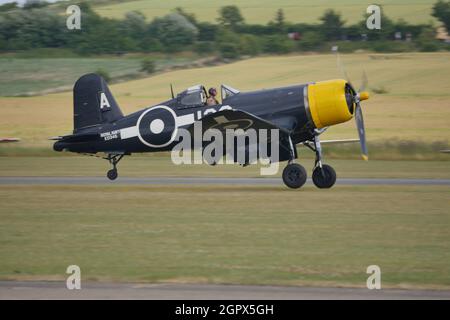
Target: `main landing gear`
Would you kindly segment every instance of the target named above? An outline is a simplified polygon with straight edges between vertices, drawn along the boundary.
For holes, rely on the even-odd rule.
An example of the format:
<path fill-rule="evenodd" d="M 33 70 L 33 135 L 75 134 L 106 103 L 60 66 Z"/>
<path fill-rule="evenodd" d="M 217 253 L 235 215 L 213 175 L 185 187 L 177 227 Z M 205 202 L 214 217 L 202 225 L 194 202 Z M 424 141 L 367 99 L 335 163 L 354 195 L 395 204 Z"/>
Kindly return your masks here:
<path fill-rule="evenodd" d="M 294 146 L 291 137 L 289 137 L 290 159 L 288 165 L 284 169 L 282 175 L 283 182 L 290 188 L 295 189 L 302 187 L 306 182 L 307 178 L 307 174 L 305 168 L 301 165 L 293 162 L 296 157 Z"/>
<path fill-rule="evenodd" d="M 117 165 L 122 158 L 123 158 L 124 154 L 108 154 L 106 158 L 105 156 L 106 161 L 107 159 L 113 167 L 112 169 L 107 172 L 107 175 L 108 179 L 113 180 L 117 179 L 118 175 Z"/>
<path fill-rule="evenodd" d="M 315 186 L 322 189 L 326 188 L 330 188 L 336 183 L 336 172 L 332 167 L 326 164 L 322 164 L 322 154 L 319 133 L 314 136 L 314 144 L 304 143 L 304 145 L 312 150 L 316 155 L 315 164 L 312 175 L 312 179 Z M 293 163 L 295 157 L 294 148 L 291 138 L 289 138 L 291 153 L 291 159 L 283 171 L 282 177 L 285 184 L 290 188 L 294 188 L 294 189 L 302 187 L 305 183 L 307 179 L 307 174 L 305 168 L 299 164 Z"/>
<path fill-rule="evenodd" d="M 320 141 L 319 134 L 314 135 L 314 147 L 309 144 L 304 144 L 316 153 L 315 165 L 313 170 L 312 179 L 315 186 L 322 189 L 327 188 L 331 188 L 335 184 L 336 180 L 336 173 L 334 169 L 330 166 L 326 164 L 322 164 L 322 153 Z"/>

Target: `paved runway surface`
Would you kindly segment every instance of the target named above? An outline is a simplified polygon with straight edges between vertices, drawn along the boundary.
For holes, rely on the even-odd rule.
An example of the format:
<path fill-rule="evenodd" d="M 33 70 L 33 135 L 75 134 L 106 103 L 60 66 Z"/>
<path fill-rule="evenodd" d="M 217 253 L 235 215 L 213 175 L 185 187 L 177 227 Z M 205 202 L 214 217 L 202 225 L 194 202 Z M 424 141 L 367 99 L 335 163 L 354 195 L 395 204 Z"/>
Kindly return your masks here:
<path fill-rule="evenodd" d="M 162 177 L 140 178 L 120 177 L 115 181 L 110 181 L 105 177 L 0 177 L 0 185 L 10 185 L 14 184 L 29 185 L 96 185 L 100 184 L 117 185 L 169 185 L 176 184 L 180 185 L 203 184 L 247 185 L 283 185 L 281 178 L 223 178 L 203 177 L 199 178 L 177 177 Z M 439 185 L 450 186 L 450 179 L 393 179 L 385 178 L 381 179 L 377 178 L 342 178 L 337 180 L 336 185 Z M 309 178 L 307 184 L 313 183 Z"/>
<path fill-rule="evenodd" d="M 0 281 L 0 299 L 148 299 L 189 300 L 208 299 L 212 300 L 229 299 L 245 300 L 256 299 L 290 300 L 297 299 L 445 299 L 450 300 L 450 291 L 381 289 L 377 290 L 341 288 L 282 287 L 278 286 L 253 286 L 231 285 L 207 285 L 185 284 L 145 284 L 123 283 L 97 283 L 93 282 L 81 284 L 81 290 L 67 290 L 64 282 L 34 282 Z"/>

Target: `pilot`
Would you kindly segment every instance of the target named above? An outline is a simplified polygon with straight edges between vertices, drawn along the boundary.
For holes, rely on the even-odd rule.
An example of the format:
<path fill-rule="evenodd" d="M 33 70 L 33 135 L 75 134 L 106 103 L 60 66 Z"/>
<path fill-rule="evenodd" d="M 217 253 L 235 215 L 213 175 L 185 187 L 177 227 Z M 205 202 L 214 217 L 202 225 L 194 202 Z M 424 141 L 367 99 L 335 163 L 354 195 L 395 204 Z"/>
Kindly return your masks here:
<path fill-rule="evenodd" d="M 207 99 L 207 103 L 206 101 L 207 106 L 211 106 L 219 104 L 219 101 L 216 99 L 217 91 L 215 88 L 212 87 L 208 90 L 209 96 Z"/>

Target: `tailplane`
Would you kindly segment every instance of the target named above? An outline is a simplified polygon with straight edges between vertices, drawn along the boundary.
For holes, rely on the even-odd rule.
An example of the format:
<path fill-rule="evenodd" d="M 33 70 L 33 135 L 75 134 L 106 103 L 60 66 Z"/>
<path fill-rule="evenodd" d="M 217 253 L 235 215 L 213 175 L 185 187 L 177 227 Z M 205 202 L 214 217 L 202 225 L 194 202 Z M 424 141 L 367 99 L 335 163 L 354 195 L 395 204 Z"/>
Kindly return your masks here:
<path fill-rule="evenodd" d="M 101 76 L 91 73 L 93 74 L 87 74 L 79 78 L 75 84 L 73 91 L 74 103 L 74 133 L 76 133 L 82 129 L 100 124 L 113 122 L 118 120 L 123 117 L 123 115 L 117 103 L 111 93 L 105 81 Z"/>

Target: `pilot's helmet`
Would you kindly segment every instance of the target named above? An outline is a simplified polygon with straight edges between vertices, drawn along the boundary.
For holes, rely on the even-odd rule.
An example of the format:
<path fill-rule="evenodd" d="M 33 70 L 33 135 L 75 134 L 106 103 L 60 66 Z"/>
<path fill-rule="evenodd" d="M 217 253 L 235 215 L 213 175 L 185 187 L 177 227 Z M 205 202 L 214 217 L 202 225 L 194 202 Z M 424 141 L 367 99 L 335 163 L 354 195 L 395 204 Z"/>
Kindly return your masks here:
<path fill-rule="evenodd" d="M 216 96 L 217 92 L 217 90 L 215 88 L 211 87 L 208 91 L 209 94 L 213 96 Z"/>

